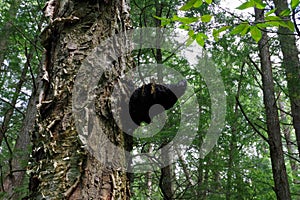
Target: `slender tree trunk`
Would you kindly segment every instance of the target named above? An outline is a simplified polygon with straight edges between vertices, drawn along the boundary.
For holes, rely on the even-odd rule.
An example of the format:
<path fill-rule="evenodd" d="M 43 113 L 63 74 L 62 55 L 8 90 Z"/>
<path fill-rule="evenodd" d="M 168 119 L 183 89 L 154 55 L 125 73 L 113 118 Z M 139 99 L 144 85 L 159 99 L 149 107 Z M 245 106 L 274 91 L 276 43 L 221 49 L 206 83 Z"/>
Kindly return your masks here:
<path fill-rule="evenodd" d="M 292 156 L 295 154 L 295 150 L 294 145 L 292 141 L 291 134 L 291 127 L 288 125 L 283 125 L 282 128 L 283 134 L 284 132 L 284 137 L 286 144 L 286 148 L 289 155 Z M 289 161 L 293 176 L 293 180 L 294 184 L 299 184 L 299 182 L 297 179 L 298 170 L 298 166 L 296 162 L 293 158 L 289 157 Z M 285 107 L 285 105 L 281 99 L 283 98 L 280 98 L 279 100 L 280 114 L 280 118 L 283 123 L 286 123 L 287 121 L 287 117 L 285 111 L 284 113 Z"/>
<path fill-rule="evenodd" d="M 269 40 L 266 32 L 263 32 L 262 39 L 258 42 L 260 61 L 261 59 L 261 65 L 263 88 L 264 101 L 266 113 L 267 126 L 269 149 L 270 147 L 270 154 L 272 166 L 273 177 L 275 185 L 274 189 L 278 200 L 290 200 L 291 198 L 289 185 L 286 170 L 284 159 L 280 128 L 278 110 L 275 98 L 274 82 L 273 78 L 271 62 L 268 41 Z M 256 21 L 264 20 L 264 14 L 263 10 L 255 9 L 255 17 Z"/>
<path fill-rule="evenodd" d="M 29 199 L 129 199 L 130 194 L 126 172 L 122 170 L 107 166 L 100 162 L 82 147 L 82 143 L 79 139 L 75 126 L 75 121 L 72 115 L 72 93 L 76 76 L 82 76 L 77 72 L 83 61 L 90 52 L 108 37 L 128 29 L 130 25 L 126 0 L 101 1 L 49 0 L 46 9 L 46 16 L 50 16 L 50 25 L 42 32 L 43 43 L 45 50 L 45 59 L 42 68 L 43 75 L 39 81 L 43 84 L 39 97 L 37 108 L 36 129 L 32 135 L 33 147 L 30 187 L 31 193 Z M 114 83 L 126 68 L 131 66 L 126 57 L 122 55 L 110 66 L 105 66 L 109 72 L 105 74 L 104 78 L 99 77 L 99 87 L 97 91 L 96 106 L 99 124 L 90 126 L 99 126 L 115 145 L 123 148 L 124 140 L 123 134 L 112 117 L 108 117 L 106 113 L 111 113 L 109 97 L 112 91 Z M 107 152 L 107 158 L 111 160 L 113 166 L 116 155 L 112 152 Z"/>
<path fill-rule="evenodd" d="M 237 140 L 238 128 L 236 123 L 234 123 L 231 124 L 232 130 L 232 132 L 229 147 L 229 154 L 228 165 L 226 189 L 226 200 L 230 200 L 231 198 L 232 191 L 233 185 L 232 181 L 233 177 L 234 170 L 233 168 L 236 161 L 237 145 Z M 244 65 L 246 64 L 243 64 L 241 68 L 240 79 L 238 85 L 237 92 L 235 96 L 238 99 L 240 95 L 241 85 L 243 75 Z M 233 114 L 234 116 L 234 122 L 238 119 L 239 108 L 238 103 L 236 99 L 236 102 L 234 108 Z M 233 107 L 232 105 L 229 107 Z"/>
<path fill-rule="evenodd" d="M 280 26 L 278 31 L 278 35 L 283 56 L 283 61 L 282 66 L 285 70 L 288 89 L 290 102 L 291 102 L 291 111 L 293 119 L 293 126 L 295 130 L 298 148 L 299 158 L 300 156 L 300 63 L 298 55 L 299 55 L 299 51 L 296 44 L 296 40 L 293 32 L 287 28 Z M 276 13 L 279 17 L 282 11 L 289 9 L 288 5 L 287 0 L 273 0 L 276 8 Z M 283 20 L 288 21 L 290 20 L 289 17 L 283 17 Z"/>
<path fill-rule="evenodd" d="M 163 199 L 166 200 L 173 200 L 174 198 L 174 182 L 173 184 L 174 178 L 173 165 L 171 164 L 162 168 L 161 169 L 161 175 L 159 183 L 159 185 L 163 194 Z M 169 162 L 172 157 L 170 154 L 171 153 L 167 150 L 163 152 L 162 153 L 162 159 L 167 163 L 171 163 Z"/>
<path fill-rule="evenodd" d="M 30 139 L 30 133 L 33 129 L 36 115 L 36 92 L 31 97 L 28 104 L 25 118 L 14 148 L 14 155 L 12 159 L 11 166 L 11 172 L 5 178 L 3 182 L 5 193 L 6 191 L 10 199 L 18 199 L 21 195 L 25 195 L 13 190 L 21 186 L 23 182 L 26 175 L 26 167 L 29 159 Z"/>
<path fill-rule="evenodd" d="M 152 192 L 152 188 L 153 190 L 152 186 L 153 182 L 152 177 L 153 172 L 150 171 L 146 173 L 147 187 L 147 200 L 151 200 Z M 151 153 L 153 152 L 153 145 L 151 144 L 150 143 L 148 152 Z"/>

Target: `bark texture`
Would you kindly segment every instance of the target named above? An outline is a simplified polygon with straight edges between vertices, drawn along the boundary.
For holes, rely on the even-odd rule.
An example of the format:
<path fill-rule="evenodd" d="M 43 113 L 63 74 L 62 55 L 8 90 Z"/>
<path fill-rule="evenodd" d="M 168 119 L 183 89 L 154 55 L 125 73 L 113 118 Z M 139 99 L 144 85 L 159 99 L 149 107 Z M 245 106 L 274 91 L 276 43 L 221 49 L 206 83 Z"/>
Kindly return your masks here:
<path fill-rule="evenodd" d="M 77 73 L 83 61 L 91 51 L 107 38 L 130 27 L 127 3 L 125 0 L 114 0 L 86 1 L 64 0 L 60 1 L 49 0 L 45 9 L 45 14 L 49 19 L 49 25 L 41 35 L 45 49 L 45 57 L 42 69 L 43 74 L 39 81 L 43 84 L 38 101 L 38 115 L 36 121 L 36 131 L 32 134 L 33 148 L 33 156 L 30 181 L 31 199 L 128 199 L 130 195 L 126 173 L 122 169 L 118 170 L 105 166 L 83 148 L 77 132 L 72 114 L 72 93 Z M 101 127 L 103 131 L 114 144 L 123 147 L 124 139 L 122 132 L 111 117 L 109 96 L 112 92 L 113 84 L 130 64 L 125 56 L 121 56 L 111 65 L 106 67 L 108 71 L 103 78 L 99 77 L 99 86 L 95 103 Z"/>
<path fill-rule="evenodd" d="M 272 68 L 270 55 L 268 42 L 269 40 L 266 32 L 263 32 L 262 39 L 258 42 L 260 61 L 261 59 L 261 65 L 263 88 L 263 96 L 266 114 L 267 127 L 269 148 L 270 148 L 270 154 L 272 166 L 273 177 L 275 186 L 274 188 L 277 198 L 281 200 L 287 200 L 291 199 L 289 185 L 286 170 L 284 159 L 282 143 L 281 138 L 280 125 L 279 121 L 278 110 L 275 98 L 274 81 L 272 72 Z M 258 22 L 264 20 L 264 15 L 263 10 L 255 9 L 255 18 Z"/>
<path fill-rule="evenodd" d="M 288 89 L 291 106 L 291 111 L 293 119 L 293 126 L 295 130 L 297 142 L 299 157 L 300 155 L 300 83 L 300 63 L 298 55 L 299 51 L 296 44 L 296 40 L 295 36 L 293 32 L 287 28 L 280 26 L 278 31 L 278 35 L 283 56 L 283 61 L 282 66 L 285 71 Z M 288 5 L 287 0 L 273 0 L 276 8 L 276 13 L 279 17 L 282 11 L 289 9 Z M 283 20 L 287 21 L 290 20 L 289 17 L 283 17 Z"/>

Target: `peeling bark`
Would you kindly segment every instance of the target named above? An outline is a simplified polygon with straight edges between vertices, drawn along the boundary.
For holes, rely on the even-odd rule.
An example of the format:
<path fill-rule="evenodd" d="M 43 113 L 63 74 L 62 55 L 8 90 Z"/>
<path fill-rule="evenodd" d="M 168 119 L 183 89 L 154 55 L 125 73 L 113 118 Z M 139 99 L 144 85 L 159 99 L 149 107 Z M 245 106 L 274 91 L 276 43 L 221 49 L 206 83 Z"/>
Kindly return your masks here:
<path fill-rule="evenodd" d="M 38 100 L 38 116 L 36 122 L 36 131 L 32 134 L 33 146 L 33 163 L 30 182 L 31 198 L 36 199 L 129 199 L 128 179 L 125 172 L 104 166 L 83 148 L 77 132 L 72 114 L 72 91 L 77 73 L 83 61 L 91 51 L 107 38 L 119 32 L 127 30 L 130 26 L 127 3 L 125 0 L 100 1 L 77 1 L 66 0 L 64 1 L 49 1 L 45 9 L 50 19 L 50 24 L 42 33 L 43 43 L 45 50 L 45 61 L 42 68 L 43 74 L 40 80 L 43 84 L 43 88 Z M 100 123 L 99 125 L 115 145 L 124 147 L 125 143 L 123 134 L 110 115 L 110 102 L 107 97 L 112 91 L 113 83 L 131 64 L 126 56 L 121 56 L 113 65 L 108 67 L 111 73 L 106 73 L 104 78 L 100 80 L 95 104 Z M 113 155 L 108 155 L 113 159 Z"/>

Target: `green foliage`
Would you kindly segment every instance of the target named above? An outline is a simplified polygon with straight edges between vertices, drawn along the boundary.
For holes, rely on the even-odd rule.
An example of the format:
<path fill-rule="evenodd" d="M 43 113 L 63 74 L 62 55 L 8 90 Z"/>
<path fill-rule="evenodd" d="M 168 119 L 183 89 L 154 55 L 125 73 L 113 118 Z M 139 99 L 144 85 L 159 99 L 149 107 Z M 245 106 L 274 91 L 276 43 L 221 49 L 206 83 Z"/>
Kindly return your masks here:
<path fill-rule="evenodd" d="M 231 32 L 231 34 L 235 35 L 236 34 L 241 34 L 243 36 L 248 33 L 248 31 L 250 27 L 251 26 L 247 23 L 242 23 L 240 24 L 234 28 Z"/>
<path fill-rule="evenodd" d="M 262 97 L 261 82 L 261 77 L 259 69 L 259 61 L 256 43 L 260 41 L 263 31 L 276 31 L 280 26 L 295 30 L 292 22 L 280 17 L 288 17 L 292 12 L 288 9 L 280 13 L 279 17 L 275 15 L 275 9 L 270 9 L 262 0 L 249 0 L 241 4 L 238 9 L 242 11 L 251 8 L 266 9 L 264 21 L 256 22 L 250 17 L 219 12 L 217 2 L 189 0 L 180 8 L 180 14 L 175 13 L 170 17 L 161 16 L 162 24 L 169 26 L 177 26 L 186 31 L 189 38 L 186 44 L 190 44 L 195 41 L 209 52 L 214 60 L 216 66 L 220 69 L 226 89 L 227 101 L 227 111 L 226 124 L 216 147 L 203 159 L 199 158 L 202 142 L 211 121 L 210 100 L 210 95 L 203 80 L 199 74 L 188 67 L 187 62 L 177 57 L 173 57 L 164 64 L 171 66 L 175 69 L 181 70 L 195 90 L 200 106 L 201 118 L 199 122 L 199 134 L 188 151 L 184 153 L 183 160 L 178 160 L 173 166 L 175 170 L 176 188 L 175 195 L 177 199 L 192 199 L 196 196 L 200 199 L 277 199 L 273 189 L 274 185 L 272 178 L 272 167 L 270 162 L 268 145 L 249 123 L 252 122 L 262 135 L 267 138 L 264 106 Z M 163 140 L 170 140 L 174 136 L 179 119 L 171 112 L 169 116 L 167 126 L 153 138 L 136 141 L 137 144 L 152 144 L 159 146 Z M 284 73 L 275 65 L 274 70 L 277 91 L 279 95 L 282 90 L 284 94 L 288 94 L 284 78 Z M 146 175 L 133 184 L 140 189 L 135 190 L 136 199 L 147 198 Z M 269 40 L 272 56 L 276 61 L 281 59 L 279 47 L 275 37 Z M 157 184 L 159 172 L 154 172 L 151 176 L 153 185 L 152 198 L 161 198 L 161 194 Z M 295 194 L 299 190 L 291 183 L 291 189 Z M 292 170 L 288 168 L 291 181 L 294 177 Z M 162 57 L 167 58 L 170 54 L 164 52 Z M 242 108 L 237 105 L 236 97 L 238 98 Z M 143 60 L 147 62 L 155 59 L 146 59 L 147 55 Z M 291 123 L 290 117 L 285 123 Z M 290 165 L 287 158 L 286 166 Z M 245 112 L 246 116 L 242 113 L 241 108 Z M 185 168 L 189 170 L 186 175 Z M 298 4 L 297 0 L 292 3 Z M 283 99 L 288 99 L 287 95 Z"/>
<path fill-rule="evenodd" d="M 213 29 L 212 35 L 215 41 L 218 41 L 220 33 L 225 32 L 229 29 L 231 29 L 230 34 L 239 34 L 244 37 L 248 32 L 256 43 L 261 39 L 262 35 L 262 31 L 265 29 L 276 27 L 276 28 L 283 27 L 287 28 L 292 31 L 295 29 L 294 24 L 289 20 L 284 20 L 280 17 L 286 17 L 291 14 L 291 10 L 288 9 L 281 12 L 279 17 L 274 15 L 276 10 L 272 9 L 265 13 L 265 21 L 257 23 L 246 20 L 236 24 L 230 26 L 226 25 L 222 27 L 217 29 Z M 172 18 L 160 18 L 165 26 L 173 22 L 180 22 L 181 24 L 179 27 L 185 30 L 190 31 L 195 23 L 198 22 L 207 23 L 211 22 L 212 15 L 208 14 L 204 14 L 197 18 L 192 16 L 186 17 L 181 17 L 175 16 Z M 179 10 L 188 12 L 197 9 L 201 9 L 204 5 L 205 1 L 207 5 L 212 6 L 212 1 L 194 0 L 190 0 L 182 6 Z M 248 0 L 239 6 L 235 9 L 242 10 L 251 8 L 266 9 L 267 4 L 260 0 Z M 292 9 L 295 9 L 299 4 L 299 0 L 292 0 L 291 5 Z M 200 46 L 204 46 L 206 39 L 202 38 L 199 36 L 197 41 Z M 207 35 L 205 32 L 201 34 Z"/>
<path fill-rule="evenodd" d="M 30 150 L 21 152 L 14 148 L 20 133 L 23 121 L 30 96 L 34 90 L 34 82 L 33 78 L 36 77 L 41 60 L 41 47 L 38 41 L 40 31 L 44 20 L 42 17 L 42 8 L 44 1 L 20 1 L 9 0 L 0 2 L 0 34 L 2 47 L 0 54 L 1 61 L 0 70 L 0 126 L 3 127 L 4 140 L 1 141 L 0 148 L 0 170 L 2 175 L 1 179 L 3 182 L 6 175 L 10 172 L 13 158 L 18 156 L 21 165 L 19 170 L 26 170 L 27 162 L 23 162 L 29 154 Z M 28 177 L 25 177 L 23 185 L 14 189 L 14 191 L 20 198 L 28 194 Z M 3 198 L 8 194 L 3 193 Z M 8 114 L 12 112 L 11 116 Z"/>
<path fill-rule="evenodd" d="M 250 0 L 246 2 L 237 7 L 236 9 L 243 10 L 250 8 L 251 8 L 255 7 L 259 9 L 263 9 L 265 8 L 267 4 L 263 3 L 262 0 Z"/>
<path fill-rule="evenodd" d="M 291 5 L 292 9 L 296 9 L 299 4 L 300 1 L 298 0 L 291 0 Z"/>
<path fill-rule="evenodd" d="M 202 7 L 203 1 L 201 0 L 189 0 L 185 5 L 180 8 L 180 10 L 185 11 L 186 11 L 192 8 L 192 7 L 199 8 L 201 5 Z"/>
<path fill-rule="evenodd" d="M 162 50 L 162 56 L 163 64 L 180 72 L 185 76 L 197 95 L 200 116 L 197 136 L 187 152 L 182 155 L 182 159 L 173 164 L 174 172 L 175 195 L 177 199 L 194 199 L 196 193 L 200 199 L 277 199 L 273 190 L 272 169 L 269 157 L 268 145 L 257 133 L 246 119 L 235 99 L 238 98 L 247 117 L 263 135 L 267 138 L 264 108 L 262 96 L 257 47 L 254 42 L 260 41 L 263 31 L 276 29 L 281 26 L 294 31 L 294 24 L 287 19 L 293 12 L 289 9 L 285 10 L 280 13 L 279 17 L 275 15 L 275 9 L 270 9 L 260 0 L 249 0 L 241 4 L 237 9 L 242 11 L 255 8 L 266 9 L 264 22 L 256 22 L 250 17 L 230 15 L 218 10 L 217 1 L 207 0 L 190 0 L 185 3 L 181 1 L 158 1 L 162 7 L 161 15 L 157 16 L 157 7 L 153 2 L 144 0 L 131 1 L 131 16 L 134 27 L 151 27 L 155 26 L 172 27 L 177 26 L 186 31 L 189 37 L 188 44 L 195 41 L 209 52 L 221 74 L 226 88 L 227 108 L 226 125 L 215 148 L 203 160 L 199 157 L 203 140 L 211 121 L 211 104 L 210 93 L 201 75 L 190 67 L 187 61 L 171 53 Z M 33 90 L 33 83 L 32 76 L 36 76 L 40 61 L 41 49 L 40 44 L 35 42 L 43 25 L 43 19 L 40 12 L 43 6 L 40 1 L 23 1 L 19 7 L 16 17 L 12 18 L 8 15 L 12 0 L 0 1 L 0 37 L 8 39 L 8 47 L 5 51 L 5 62 L 0 67 L 0 98 L 6 101 L 0 101 L 0 122 L 3 123 L 5 114 L 11 107 L 9 103 L 16 95 L 18 100 L 6 133 L 8 141 L 1 144 L 0 169 L 3 174 L 9 172 L 9 162 L 14 155 L 22 156 L 22 152 L 15 151 L 12 156 L 9 146 L 13 149 L 18 137 L 29 97 Z M 137 137 L 134 142 L 134 150 L 138 152 L 148 152 L 152 146 L 155 152 L 165 143 L 171 141 L 178 130 L 181 112 L 177 103 L 174 108 L 167 112 L 167 121 L 163 129 L 159 131 L 152 137 L 145 138 L 144 126 L 134 133 Z M 159 187 L 159 170 L 149 174 L 134 174 L 135 178 L 132 184 L 133 199 L 162 199 L 162 193 Z M 278 96 L 283 94 L 282 100 L 289 106 L 285 76 L 279 65 L 273 65 L 277 92 Z M 133 52 L 135 62 L 140 65 L 156 62 L 156 49 L 143 49 Z M 300 187 L 292 182 L 300 181 L 294 175 L 287 156 L 286 163 L 288 170 L 292 193 L 297 194 Z M 281 62 L 281 53 L 275 37 L 269 40 L 272 58 Z M 22 87 L 22 92 L 17 94 L 15 90 L 27 61 L 30 61 L 30 69 L 26 74 L 26 80 Z M 22 186 L 14 190 L 23 196 L 28 195 L 28 177 L 26 177 Z M 13 24 L 8 35 L 3 28 L 9 21 Z M 295 10 L 299 5 L 299 0 L 291 0 L 291 8 Z M 150 178 L 152 185 L 150 197 L 147 182 Z M 282 123 L 291 125 L 292 121 L 289 116 Z M 0 199 L 8 198 L 5 193 L 0 193 Z M 183 5 L 178 13 L 178 5 Z M 27 54 L 32 53 L 31 60 Z M 293 143 L 296 137 L 292 137 Z M 24 163 L 24 169 L 28 163 Z M 296 194 L 295 199 L 300 198 Z"/>
<path fill-rule="evenodd" d="M 257 42 L 258 42 L 260 41 L 262 37 L 262 33 L 260 29 L 256 26 L 251 26 L 250 28 L 250 32 L 253 39 Z"/>

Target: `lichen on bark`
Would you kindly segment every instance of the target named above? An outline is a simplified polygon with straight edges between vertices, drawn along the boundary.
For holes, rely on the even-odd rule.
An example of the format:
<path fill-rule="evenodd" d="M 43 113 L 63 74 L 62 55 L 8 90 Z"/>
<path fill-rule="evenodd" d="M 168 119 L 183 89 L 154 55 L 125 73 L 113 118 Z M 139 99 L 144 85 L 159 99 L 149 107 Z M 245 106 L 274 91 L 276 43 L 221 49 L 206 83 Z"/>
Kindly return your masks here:
<path fill-rule="evenodd" d="M 44 62 L 42 68 L 43 74 L 39 79 L 42 90 L 38 100 L 38 115 L 36 119 L 36 128 L 32 135 L 33 148 L 30 187 L 32 199 L 91 199 L 129 199 L 128 183 L 125 172 L 121 170 L 116 170 L 103 165 L 84 149 L 77 132 L 72 113 L 72 93 L 75 79 L 79 75 L 78 71 L 83 61 L 92 51 L 96 47 L 108 37 L 130 28 L 130 24 L 127 4 L 126 0 L 98 1 L 76 1 L 67 0 L 63 1 L 49 1 L 45 10 L 48 12 L 49 22 L 42 35 L 42 43 L 45 47 Z M 126 69 L 132 65 L 131 60 L 127 55 L 122 55 L 113 65 L 107 66 L 104 81 L 100 81 L 95 105 L 102 129 L 117 146 L 124 146 L 124 137 L 122 132 L 109 115 L 110 103 L 107 97 L 112 90 L 113 83 Z"/>

